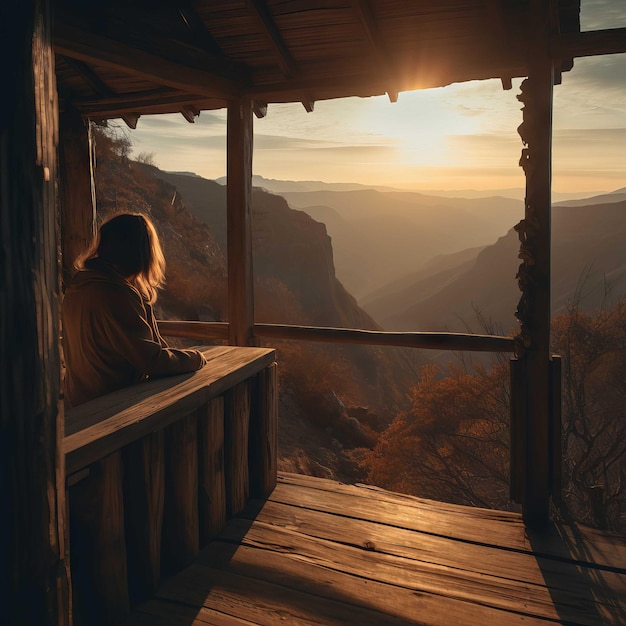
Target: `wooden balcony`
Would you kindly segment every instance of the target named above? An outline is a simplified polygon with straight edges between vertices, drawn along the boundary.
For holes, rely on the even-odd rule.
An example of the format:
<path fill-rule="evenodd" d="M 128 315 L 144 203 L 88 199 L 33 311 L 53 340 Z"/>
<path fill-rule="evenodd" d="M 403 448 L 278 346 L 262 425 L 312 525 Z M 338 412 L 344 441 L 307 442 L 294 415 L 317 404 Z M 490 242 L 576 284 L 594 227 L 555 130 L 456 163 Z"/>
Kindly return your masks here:
<path fill-rule="evenodd" d="M 162 580 L 193 562 L 201 548 L 225 528 L 226 520 L 243 512 L 250 497 L 264 499 L 276 485 L 277 398 L 275 352 L 270 349 L 221 346 L 203 349 L 208 362 L 204 368 L 194 373 L 164 378 L 129 387 L 68 410 L 63 444 L 67 471 L 67 492 L 74 624 L 91 626 L 119 624 L 136 604 L 152 596 Z"/>
<path fill-rule="evenodd" d="M 581 527 L 553 524 L 549 531 L 534 535 L 527 531 L 519 514 L 458 506 L 409 497 L 366 486 L 354 486 L 293 474 L 279 474 L 277 487 L 266 502 L 251 502 L 242 515 L 230 520 L 224 531 L 201 552 L 195 563 L 160 585 L 155 598 L 137 608 L 124 626 L 180 626 L 262 624 L 347 624 L 381 626 L 406 624 L 478 626 L 565 623 L 572 625 L 616 625 L 626 623 L 626 539 Z"/>
<path fill-rule="evenodd" d="M 276 366 L 272 349 L 219 346 L 205 349 L 209 364 L 200 372 L 157 380 L 110 394 L 68 412 L 64 446 L 67 470 L 74 615 L 75 625 L 178 626 L 249 624 L 467 625 L 471 626 L 564 623 L 572 625 L 622 625 L 626 623 L 626 538 L 557 522 L 539 534 L 525 526 L 520 514 L 453 505 L 392 493 L 370 486 L 345 484 L 294 474 L 276 474 Z"/>

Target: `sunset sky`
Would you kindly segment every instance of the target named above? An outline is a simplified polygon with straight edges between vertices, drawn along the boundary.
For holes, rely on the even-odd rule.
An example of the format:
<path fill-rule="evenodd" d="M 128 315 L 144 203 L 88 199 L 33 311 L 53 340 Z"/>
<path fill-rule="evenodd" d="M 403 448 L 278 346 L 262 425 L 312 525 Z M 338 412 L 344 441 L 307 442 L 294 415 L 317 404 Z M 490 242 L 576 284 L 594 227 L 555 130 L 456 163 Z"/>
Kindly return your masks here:
<path fill-rule="evenodd" d="M 359 98 L 316 102 L 314 112 L 308 114 L 301 104 L 270 104 L 266 118 L 255 120 L 253 172 L 266 178 L 373 184 L 425 190 L 494 189 L 523 188 L 523 173 L 518 163 L 522 143 L 516 130 L 522 119 L 518 99 L 520 80 L 514 81 L 512 90 L 504 91 L 499 80 L 455 84 L 444 88 L 402 93 L 394 104 L 385 97 Z M 553 186 L 555 192 L 600 192 L 626 187 L 626 54 L 575 60 L 574 70 L 563 75 L 562 84 L 555 87 L 554 104 Z M 152 152 L 156 165 L 169 171 L 190 171 L 211 179 L 225 175 L 226 111 L 203 112 L 193 125 L 179 115 L 141 117 L 137 130 L 130 132 L 135 154 Z M 582 0 L 581 30 L 626 26 L 626 0 Z"/>

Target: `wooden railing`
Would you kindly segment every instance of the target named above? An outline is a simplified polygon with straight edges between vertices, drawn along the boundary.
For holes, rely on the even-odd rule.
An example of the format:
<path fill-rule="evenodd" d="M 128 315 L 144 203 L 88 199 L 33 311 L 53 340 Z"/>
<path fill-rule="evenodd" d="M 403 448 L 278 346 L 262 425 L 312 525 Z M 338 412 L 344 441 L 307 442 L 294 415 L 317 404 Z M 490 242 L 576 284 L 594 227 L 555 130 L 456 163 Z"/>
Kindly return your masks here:
<path fill-rule="evenodd" d="M 75 624 L 119 624 L 134 604 L 153 596 L 162 576 L 175 572 L 190 563 L 203 545 L 224 528 L 227 518 L 242 511 L 249 497 L 263 498 L 270 494 L 276 483 L 277 398 L 275 353 L 272 349 L 217 346 L 203 350 L 209 362 L 200 372 L 159 379 L 113 393 L 67 411 L 64 444 L 71 525 L 70 548 Z"/>
<path fill-rule="evenodd" d="M 370 345 L 458 351 L 515 352 L 515 342 L 512 337 L 504 336 L 451 333 L 419 332 L 392 332 L 337 328 L 254 323 L 254 336 L 265 338 Z M 201 340 L 228 340 L 228 323 L 221 322 L 173 321 L 159 321 L 159 327 L 162 333 L 169 336 Z"/>

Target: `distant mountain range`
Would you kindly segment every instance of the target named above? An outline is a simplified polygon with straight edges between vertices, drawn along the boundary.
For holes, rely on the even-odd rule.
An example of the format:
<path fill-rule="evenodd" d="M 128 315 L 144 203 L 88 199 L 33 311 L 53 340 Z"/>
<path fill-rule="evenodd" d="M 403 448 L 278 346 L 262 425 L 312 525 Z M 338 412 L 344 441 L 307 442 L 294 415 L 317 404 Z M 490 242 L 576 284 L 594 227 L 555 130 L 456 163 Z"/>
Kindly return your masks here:
<path fill-rule="evenodd" d="M 399 187 L 374 185 L 367 185 L 356 183 L 329 183 L 321 181 L 296 181 L 272 179 L 268 179 L 258 175 L 253 175 L 253 185 L 274 193 L 281 194 L 285 192 L 310 191 L 353 191 L 367 189 L 374 189 L 378 191 L 410 191 L 432 196 L 441 196 L 449 198 L 478 198 L 498 196 L 520 200 L 524 198 L 524 187 L 483 190 L 469 189 L 443 190 L 439 189 L 416 189 L 405 186 Z M 585 198 L 589 196 L 589 192 L 557 192 L 553 191 L 552 196 L 554 202 Z M 214 181 L 222 185 L 226 185 L 226 177 L 221 177 Z M 196 175 L 192 173 L 184 172 L 185 174 Z"/>
<path fill-rule="evenodd" d="M 293 209 L 299 209 L 324 225 L 331 238 L 336 274 L 346 288 L 376 321 L 388 330 L 441 330 L 482 332 L 480 318 L 493 321 L 503 333 L 518 327 L 514 314 L 520 296 L 515 277 L 520 262 L 518 258 L 519 241 L 511 227 L 523 216 L 523 201 L 501 196 L 481 197 L 444 197 L 389 188 L 369 188 L 356 184 L 329 184 L 317 181 L 277 181 L 254 177 L 254 184 L 280 194 Z M 553 313 L 563 312 L 577 292 L 582 298 L 582 308 L 592 309 L 626 294 L 626 187 L 586 198 L 572 198 L 555 202 L 553 212 Z M 177 185 L 185 197 L 191 197 L 188 187 L 203 187 L 198 200 L 206 197 L 206 189 L 198 177 L 177 177 Z M 215 237 L 225 240 L 225 233 L 218 228 Z M 220 193 L 220 188 L 216 186 L 213 193 Z"/>
<path fill-rule="evenodd" d="M 435 259 L 424 269 L 380 290 L 361 304 L 387 330 L 437 330 L 483 332 L 479 316 L 494 323 L 505 333 L 518 327 L 514 314 L 520 296 L 515 277 L 520 262 L 518 258 L 519 240 L 513 229 L 490 246 Z M 554 206 L 552 222 L 552 314 L 564 313 L 569 305 L 577 298 L 583 311 L 611 305 L 626 294 L 626 200 L 611 203 L 574 206 Z"/>

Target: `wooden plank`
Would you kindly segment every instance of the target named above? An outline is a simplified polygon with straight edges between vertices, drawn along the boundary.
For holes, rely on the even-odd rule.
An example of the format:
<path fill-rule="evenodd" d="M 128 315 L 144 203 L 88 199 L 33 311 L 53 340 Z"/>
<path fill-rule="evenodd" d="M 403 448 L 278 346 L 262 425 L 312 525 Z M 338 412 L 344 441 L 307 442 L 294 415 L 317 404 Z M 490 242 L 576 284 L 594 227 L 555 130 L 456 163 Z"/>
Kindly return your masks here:
<path fill-rule="evenodd" d="M 177 420 L 181 414 L 189 413 L 243 380 L 248 378 L 275 361 L 275 351 L 263 348 L 236 348 L 225 346 L 202 349 L 210 362 L 197 372 L 155 380 L 118 391 L 79 406 L 68 412 L 64 445 L 68 473 L 73 473 L 111 452 Z"/>
<path fill-rule="evenodd" d="M 270 501 L 293 505 L 327 512 L 340 511 L 347 516 L 479 544 L 489 545 L 529 552 L 535 551 L 547 557 L 593 563 L 601 567 L 623 570 L 626 562 L 626 537 L 583 527 L 571 528 L 565 525 L 556 525 L 552 532 L 532 535 L 532 543 L 519 514 L 511 512 L 490 510 L 438 502 L 386 491 L 380 488 L 364 485 L 344 485 L 330 480 L 280 472 L 278 486 L 270 496 Z"/>
<path fill-rule="evenodd" d="M 123 449 L 124 467 L 124 489 L 129 585 L 130 596 L 133 602 L 151 597 L 159 584 L 161 565 L 161 544 L 163 521 L 165 482 L 164 431 L 158 431 L 147 436 Z"/>
<path fill-rule="evenodd" d="M 200 542 L 204 546 L 209 540 L 222 531 L 226 523 L 226 489 L 224 459 L 224 401 L 223 396 L 210 401 L 207 406 L 200 409 L 198 416 L 199 479 L 199 500 Z"/>
<path fill-rule="evenodd" d="M 280 475 L 278 484 L 270 497 L 270 501 L 297 505 L 306 508 L 329 512 L 342 511 L 346 516 L 366 520 L 457 539 L 510 547 L 522 550 L 529 550 L 527 538 L 519 517 L 514 515 L 499 515 L 500 512 L 489 512 L 482 510 L 485 514 L 481 515 L 468 507 L 470 514 L 464 515 L 464 508 L 438 508 L 436 503 L 422 506 L 406 500 L 380 497 L 374 492 L 366 488 L 355 487 L 336 492 L 282 484 Z"/>
<path fill-rule="evenodd" d="M 597 31 L 588 31 L 576 33 L 561 34 L 553 40 L 553 44 L 554 56 L 560 58 L 583 57 L 622 53 L 626 52 L 626 28 L 622 27 Z"/>
<path fill-rule="evenodd" d="M 126 547 L 124 519 L 122 453 L 118 451 L 91 466 L 89 477 L 76 485 L 70 492 L 70 509 L 72 517 L 72 579 L 76 612 L 83 617 L 84 623 L 93 624 L 118 624 L 129 612 Z"/>
<path fill-rule="evenodd" d="M 288 624 L 315 624 L 327 626 L 354 624 L 361 626 L 397 626 L 411 624 L 482 626 L 489 624 L 525 625 L 555 623 L 554 620 L 542 620 L 433 594 L 421 593 L 352 575 L 335 572 L 305 561 L 249 548 L 241 548 L 235 552 L 226 545 L 222 558 L 223 562 L 230 562 L 232 570 L 193 565 L 160 588 L 158 597 L 196 606 L 205 606 L 261 625 Z"/>
<path fill-rule="evenodd" d="M 334 343 L 345 343 L 367 345 L 376 345 L 459 351 L 513 352 L 515 348 L 513 337 L 466 334 L 459 333 L 409 332 L 394 332 L 322 327 L 315 327 L 275 324 L 263 324 L 255 323 L 254 328 L 255 334 L 259 337 L 279 339 L 288 339 Z"/>
<path fill-rule="evenodd" d="M 199 551 L 198 482 L 197 416 L 195 412 L 165 428 L 165 493 L 163 535 L 163 569 L 168 572 L 176 571 L 192 562 Z"/>
<path fill-rule="evenodd" d="M 253 626 L 254 622 L 247 621 L 222 612 L 204 607 L 193 607 L 176 602 L 172 602 L 156 599 L 146 603 L 138 608 L 124 624 L 124 626 L 203 626 L 207 625 L 216 626 Z"/>
<path fill-rule="evenodd" d="M 327 515 L 307 518 L 315 523 L 308 527 L 315 536 L 265 523 L 257 518 L 250 528 L 249 522 L 234 520 L 220 539 L 231 539 L 246 547 L 265 551 L 264 566 L 271 567 L 271 560 L 276 553 L 330 570 L 346 573 L 423 593 L 430 593 L 547 619 L 560 619 L 588 625 L 598 624 L 598 604 L 607 613 L 614 607 L 626 608 L 626 575 L 605 573 L 602 586 L 586 578 L 575 566 L 548 562 L 537 563 L 533 556 L 481 546 L 474 552 L 480 563 L 465 567 L 461 559 L 454 558 L 466 548 L 451 540 L 437 542 L 448 556 L 446 563 L 433 563 L 418 550 L 413 551 L 419 558 L 387 553 L 370 540 L 359 546 L 349 546 L 343 542 L 357 536 L 362 526 L 348 519 Z M 232 548 L 224 547 L 224 554 L 232 556 L 230 565 L 220 560 L 220 542 L 215 542 L 200 556 L 200 562 L 215 567 L 228 567 L 230 571 L 241 573 L 236 566 L 243 553 L 241 547 L 233 557 Z M 319 539 L 317 533 L 333 533 L 333 527 L 341 532 L 332 540 Z M 422 541 L 412 532 L 415 545 Z M 546 580 L 552 581 L 551 590 L 546 587 Z M 278 570 L 280 560 L 272 568 Z M 558 595 L 558 607 L 554 602 Z M 612 585 L 610 592 L 606 585 Z"/>
<path fill-rule="evenodd" d="M 55 626 L 69 623 L 69 562 L 66 537 L 64 466 L 61 439 L 63 431 L 63 410 L 59 403 L 60 387 L 58 242 L 56 238 L 58 106 L 51 35 L 50 1 L 29 0 L 14 7 L 2 4 L 2 68 L 0 72 L 3 93 L 0 120 L 0 250 L 0 429 L 0 592 L 1 620 L 8 624 L 36 624 Z"/>
<path fill-rule="evenodd" d="M 162 335 L 203 340 L 208 339 L 223 339 L 227 340 L 229 336 L 229 324 L 224 322 L 174 321 L 176 320 L 158 320 L 158 326 Z"/>
<path fill-rule="evenodd" d="M 335 542 L 339 546 L 351 546 L 360 550 L 373 551 L 425 563 L 427 567 L 436 566 L 466 572 L 470 580 L 493 576 L 515 581 L 522 587 L 540 585 L 545 585 L 545 580 L 574 578 L 573 582 L 567 582 L 567 588 L 576 588 L 585 575 L 591 576 L 591 584 L 597 584 L 601 578 L 603 589 L 610 593 L 624 594 L 626 582 L 626 570 L 597 572 L 581 563 L 574 563 L 558 559 L 541 557 L 528 552 L 469 542 L 464 542 L 448 537 L 442 537 L 368 521 L 360 520 L 273 502 L 266 502 L 258 514 L 251 516 L 255 526 L 250 527 L 251 520 L 232 520 L 221 539 L 241 540 L 244 544 L 252 539 L 257 524 L 276 526 L 308 536 Z M 573 572 L 584 572 L 585 568 L 591 571 L 587 574 L 580 575 Z"/>
<path fill-rule="evenodd" d="M 257 498 L 266 498 L 274 489 L 277 481 L 278 411 L 277 364 L 273 364 L 257 374 L 254 384 L 255 394 L 251 415 L 249 441 L 249 456 L 250 490 L 251 496 Z"/>
<path fill-rule="evenodd" d="M 232 516 L 242 511 L 246 504 L 249 494 L 248 438 L 249 434 L 250 408 L 250 381 L 244 381 L 231 389 L 225 395 L 225 422 L 224 433 L 226 496 L 227 512 L 228 516 Z"/>
<path fill-rule="evenodd" d="M 236 99 L 229 104 L 227 122 L 227 255 L 229 340 L 232 345 L 255 345 L 254 332 L 254 299 L 252 261 L 251 208 L 252 186 L 253 117 L 251 99 L 240 100 Z"/>

